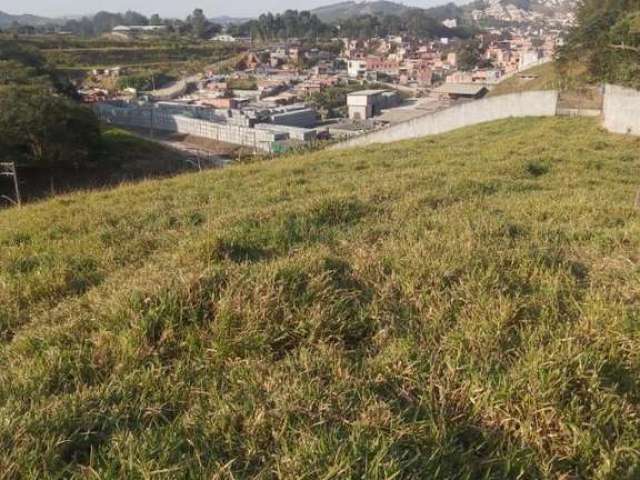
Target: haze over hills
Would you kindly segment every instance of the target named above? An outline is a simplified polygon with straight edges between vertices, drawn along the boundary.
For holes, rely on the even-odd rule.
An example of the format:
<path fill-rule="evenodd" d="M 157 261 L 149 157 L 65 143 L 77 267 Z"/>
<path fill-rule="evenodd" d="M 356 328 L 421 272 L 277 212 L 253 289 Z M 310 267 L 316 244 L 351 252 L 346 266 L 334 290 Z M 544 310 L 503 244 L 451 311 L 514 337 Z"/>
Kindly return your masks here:
<path fill-rule="evenodd" d="M 349 0 L 315 8 L 310 11 L 322 21 L 330 23 L 364 15 L 395 15 L 399 16 L 412 9 L 419 8 L 430 11 L 438 18 L 444 15 L 461 16 L 465 13 L 469 14 L 473 11 L 481 11 L 488 17 L 503 19 L 526 20 L 532 15 L 543 15 L 547 16 L 567 13 L 575 8 L 577 0 L 478 0 L 470 2 L 466 0 L 459 0 L 448 2 L 441 0 L 425 0 L 421 7 L 385 0 L 361 1 Z M 59 24 L 70 18 L 69 16 L 56 18 L 39 16 L 32 14 L 10 14 L 0 10 L 0 28 L 5 28 L 16 22 L 22 25 L 40 26 L 47 24 Z M 246 22 L 249 18 L 242 18 L 225 15 L 218 15 L 211 18 L 213 22 L 223 25 Z M 305 10 L 303 4 L 297 10 Z"/>
<path fill-rule="evenodd" d="M 320 20 L 327 22 L 331 22 L 346 19 L 363 15 L 400 15 L 407 11 L 410 7 L 397 3 L 385 0 L 377 0 L 379 1 L 364 2 L 347 1 L 320 7 L 312 10 L 313 14 L 317 15 Z"/>
<path fill-rule="evenodd" d="M 38 15 L 26 14 L 13 15 L 2 11 L 0 11 L 0 28 L 9 26 L 15 22 L 16 22 L 22 25 L 28 25 L 37 26 L 54 23 L 60 23 L 64 21 L 64 19 L 56 19 L 44 17 L 36 16 Z"/>
<path fill-rule="evenodd" d="M 361 2 L 350 0 L 320 7 L 310 11 L 323 21 L 328 22 L 336 21 L 363 15 L 401 15 L 411 9 L 419 8 L 426 9 L 448 5 L 462 5 L 470 2 L 463 0 L 452 1 L 432 0 L 428 0 L 422 3 L 421 7 L 384 0 L 365 1 Z"/>
<path fill-rule="evenodd" d="M 402 15 L 411 9 L 420 8 L 431 11 L 447 9 L 452 15 L 456 13 L 459 15 L 477 10 L 487 12 L 490 17 L 519 18 L 527 19 L 529 13 L 534 14 L 553 15 L 559 13 L 565 13 L 575 8 L 576 0 L 487 0 L 446 2 L 437 0 L 428 1 L 421 7 L 412 6 L 385 0 L 376 0 L 363 2 L 351 1 L 341 2 L 316 8 L 311 11 L 324 22 L 333 22 L 363 15 Z"/>
<path fill-rule="evenodd" d="M 474 12 L 475 19 L 480 11 L 484 17 L 488 17 L 506 21 L 524 21 L 537 19 L 541 16 L 546 17 L 555 17 L 570 14 L 575 8 L 577 4 L 577 0 L 479 0 L 466 6 L 467 11 Z"/>
<path fill-rule="evenodd" d="M 246 22 L 253 18 L 247 17 L 235 17 L 224 15 L 219 16 L 211 17 L 209 20 L 220 25 L 238 24 Z"/>
<path fill-rule="evenodd" d="M 428 11 L 438 18 L 443 16 L 459 17 L 466 14 L 470 16 L 472 12 L 483 12 L 484 16 L 507 20 L 526 20 L 541 16 L 553 16 L 559 14 L 565 14 L 573 10 L 576 5 L 576 0 L 487 0 L 446 2 L 435 0 L 426 3 L 421 7 L 412 6 L 385 0 L 376 0 L 363 2 L 351 1 L 341 2 L 316 8 L 311 11 L 321 20 L 325 22 L 333 22 L 364 15 L 394 15 L 401 16 L 411 9 L 420 8 Z"/>

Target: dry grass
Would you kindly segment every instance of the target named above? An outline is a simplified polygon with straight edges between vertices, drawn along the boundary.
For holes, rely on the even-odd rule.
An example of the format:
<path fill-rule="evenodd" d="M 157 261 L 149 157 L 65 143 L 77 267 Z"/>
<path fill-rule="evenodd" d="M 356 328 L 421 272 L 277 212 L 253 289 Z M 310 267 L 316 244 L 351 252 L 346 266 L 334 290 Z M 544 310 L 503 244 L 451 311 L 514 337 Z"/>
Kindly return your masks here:
<path fill-rule="evenodd" d="M 640 140 L 604 134 L 591 120 L 551 119 L 496 122 L 432 138 L 346 151 L 330 151 L 149 182 L 102 192 L 77 194 L 0 213 L 0 475 L 9 478 L 579 478 L 638 478 L 640 474 L 640 335 L 640 220 L 634 207 Z"/>
<path fill-rule="evenodd" d="M 580 64 L 568 64 L 560 67 L 554 62 L 528 69 L 500 83 L 491 91 L 490 96 L 496 96 L 520 92 L 546 90 L 559 90 L 561 94 L 559 106 L 563 108 L 590 109 L 600 109 L 602 104 L 602 94 L 597 85 L 589 83 L 589 77 L 585 66 Z"/>

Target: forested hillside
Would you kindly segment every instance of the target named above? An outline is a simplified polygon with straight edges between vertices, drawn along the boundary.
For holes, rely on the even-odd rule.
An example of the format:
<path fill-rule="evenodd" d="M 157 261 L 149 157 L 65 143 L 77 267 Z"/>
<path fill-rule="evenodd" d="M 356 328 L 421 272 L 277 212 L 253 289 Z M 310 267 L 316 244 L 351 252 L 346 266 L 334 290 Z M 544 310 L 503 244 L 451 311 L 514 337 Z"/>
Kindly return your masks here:
<path fill-rule="evenodd" d="M 640 0 L 584 0 L 577 10 L 577 25 L 570 33 L 567 46 L 561 51 L 560 59 L 565 62 L 578 61 L 586 63 L 589 74 L 593 80 L 627 85 L 640 88 Z"/>

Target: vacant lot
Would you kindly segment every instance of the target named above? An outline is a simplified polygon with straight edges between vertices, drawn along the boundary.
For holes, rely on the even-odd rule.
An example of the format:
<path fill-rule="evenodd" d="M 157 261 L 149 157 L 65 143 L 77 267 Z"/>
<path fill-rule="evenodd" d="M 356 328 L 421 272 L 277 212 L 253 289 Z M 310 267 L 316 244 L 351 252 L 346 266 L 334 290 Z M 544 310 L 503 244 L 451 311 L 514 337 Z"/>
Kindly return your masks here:
<path fill-rule="evenodd" d="M 638 181 L 640 140 L 604 134 L 591 120 L 550 119 L 502 121 L 431 138 L 354 150 L 321 152 L 92 193 L 77 194 L 0 213 L 0 477 L 152 478 L 636 478 L 640 477 L 640 213 L 632 207 Z"/>

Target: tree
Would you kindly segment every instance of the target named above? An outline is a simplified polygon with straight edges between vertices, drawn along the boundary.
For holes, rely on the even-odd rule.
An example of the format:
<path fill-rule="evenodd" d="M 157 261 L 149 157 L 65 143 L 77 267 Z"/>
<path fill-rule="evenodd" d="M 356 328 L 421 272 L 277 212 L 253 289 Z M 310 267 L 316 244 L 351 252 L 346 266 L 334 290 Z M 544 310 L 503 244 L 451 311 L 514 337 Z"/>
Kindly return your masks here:
<path fill-rule="evenodd" d="M 15 85 L 31 85 L 35 84 L 46 85 L 48 80 L 47 76 L 40 75 L 37 69 L 33 67 L 27 66 L 15 60 L 0 60 L 0 86 Z"/>
<path fill-rule="evenodd" d="M 77 92 L 68 79 L 62 76 L 46 65 L 45 60 L 38 50 L 21 44 L 14 40 L 0 39 L 0 85 L 25 85 L 36 86 L 45 91 L 60 93 L 73 98 L 77 98 Z"/>
<path fill-rule="evenodd" d="M 465 42 L 458 54 L 458 65 L 460 69 L 468 71 L 473 69 L 481 64 L 483 59 L 482 58 L 479 41 L 475 40 Z"/>
<path fill-rule="evenodd" d="M 149 24 L 154 26 L 158 26 L 163 24 L 162 20 L 158 14 L 152 14 L 149 20 Z"/>
<path fill-rule="evenodd" d="M 187 23 L 191 25 L 192 32 L 195 37 L 203 39 L 206 38 L 208 31 L 209 27 L 209 23 L 202 9 L 196 8 L 191 15 L 187 18 Z"/>
<path fill-rule="evenodd" d="M 146 16 L 134 11 L 128 11 L 123 15 L 123 20 L 125 25 L 148 25 L 149 21 Z"/>
<path fill-rule="evenodd" d="M 559 59 L 561 68 L 566 67 L 572 62 L 585 64 L 593 80 L 625 84 L 634 87 L 640 87 L 640 0 L 582 0 L 577 11 L 576 25 L 570 32 L 566 46 L 560 51 Z"/>
<path fill-rule="evenodd" d="M 41 90 L 27 87 L 10 87 L 0 92 L 0 159 L 14 161 L 40 167 L 65 166 L 79 166 L 89 160 L 96 153 L 100 143 L 100 129 L 98 120 L 93 111 L 66 98 L 41 92 Z"/>
<path fill-rule="evenodd" d="M 95 15 L 91 21 L 92 27 L 94 34 L 99 35 L 109 32 L 116 26 L 123 24 L 123 19 L 121 15 L 108 12 L 104 11 L 100 11 Z"/>

